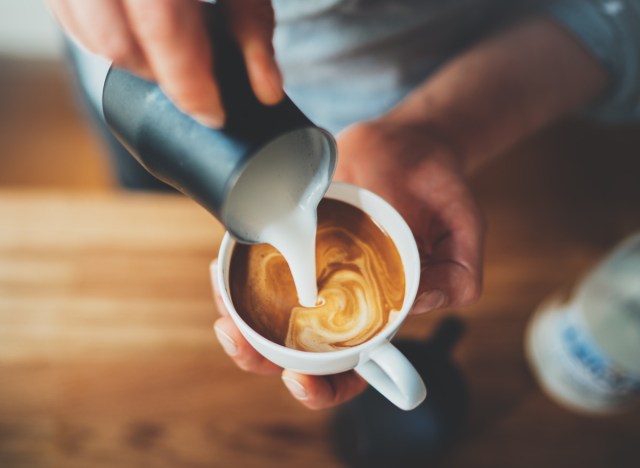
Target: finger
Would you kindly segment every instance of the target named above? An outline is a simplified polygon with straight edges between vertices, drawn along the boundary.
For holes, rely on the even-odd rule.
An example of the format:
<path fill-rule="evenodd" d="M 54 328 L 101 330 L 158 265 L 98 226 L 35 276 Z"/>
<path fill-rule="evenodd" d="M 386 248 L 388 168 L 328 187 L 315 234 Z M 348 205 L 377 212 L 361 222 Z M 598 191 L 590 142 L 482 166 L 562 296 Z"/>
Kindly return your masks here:
<path fill-rule="evenodd" d="M 221 316 L 228 316 L 229 313 L 223 301 L 221 293 L 219 289 L 218 280 L 218 260 L 214 259 L 210 264 L 209 268 L 210 270 L 210 278 L 214 300 L 218 311 Z"/>
<path fill-rule="evenodd" d="M 273 9 L 269 0 L 234 0 L 224 3 L 225 9 L 231 32 L 238 44 L 244 57 L 250 82 L 258 99 L 265 104 L 270 105 L 278 103 L 283 97 L 283 82 L 281 74 L 276 62 L 272 41 L 275 24 Z"/>
<path fill-rule="evenodd" d="M 48 4 L 51 11 L 57 20 L 65 30 L 68 36 L 85 47 L 87 47 L 83 38 L 82 37 L 82 32 L 73 14 L 72 7 L 71 9 L 69 0 L 48 0 Z"/>
<path fill-rule="evenodd" d="M 422 273 L 420 292 L 412 308 L 411 314 L 420 314 L 443 308 L 467 305 L 476 301 L 481 293 L 481 278 L 458 263 L 451 261 L 445 261 L 431 266 Z"/>
<path fill-rule="evenodd" d="M 337 164 L 335 168 L 333 179 L 336 181 L 345 182 L 355 184 L 355 179 L 353 173 L 353 169 L 352 165 L 348 164 L 349 159 L 348 157 L 338 158 Z M 341 156 L 350 154 L 349 153 L 341 151 L 340 144 L 340 140 L 338 140 L 338 152 Z"/>
<path fill-rule="evenodd" d="M 233 360 L 240 369 L 262 375 L 272 375 L 280 373 L 282 368 L 265 358 L 255 350 L 243 336 L 233 322 L 231 318 L 227 317 L 222 317 L 217 320 L 214 325 L 214 332 L 224 350 Z"/>
<path fill-rule="evenodd" d="M 152 79 L 152 74 L 147 62 L 130 29 L 126 14 L 120 1 L 106 0 L 93 0 L 89 2 L 81 0 L 69 0 L 65 2 L 54 2 L 61 12 L 61 20 L 63 16 L 69 27 L 76 38 L 90 51 L 111 61 L 117 66 L 127 69 L 147 79 Z"/>
<path fill-rule="evenodd" d="M 190 115 L 204 125 L 216 128 L 222 127 L 224 120 L 224 113 L 217 85 L 214 80 L 212 72 L 212 54 L 205 28 L 200 2 L 180 0 L 124 0 L 130 23 L 142 49 L 160 86 L 170 99 L 184 112 Z"/>
<path fill-rule="evenodd" d="M 430 240 L 424 248 L 427 252 L 421 278 L 420 294 L 414 305 L 412 313 L 422 313 L 439 308 L 468 305 L 474 302 L 479 298 L 482 288 L 482 259 L 484 232 L 484 223 L 476 207 L 463 204 L 446 208 L 443 219 L 436 219 L 434 228 L 430 231 L 439 233 L 439 237 Z"/>
<path fill-rule="evenodd" d="M 313 376 L 297 373 L 286 369 L 282 374 L 283 381 L 293 396 L 309 409 L 323 409 L 333 407 L 343 403 L 353 398 L 361 393 L 366 389 L 368 384 L 356 373 L 353 371 L 327 376 Z"/>

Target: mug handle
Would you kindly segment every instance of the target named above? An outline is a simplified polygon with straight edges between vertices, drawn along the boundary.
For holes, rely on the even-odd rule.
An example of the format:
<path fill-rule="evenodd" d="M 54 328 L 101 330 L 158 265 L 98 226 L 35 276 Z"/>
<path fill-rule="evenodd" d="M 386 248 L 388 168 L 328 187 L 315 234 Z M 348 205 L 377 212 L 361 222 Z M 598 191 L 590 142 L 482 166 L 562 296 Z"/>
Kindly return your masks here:
<path fill-rule="evenodd" d="M 395 405 L 404 410 L 411 410 L 417 407 L 426 397 L 427 391 L 422 379 L 416 370 L 406 357 L 394 346 L 387 339 L 370 354 L 368 359 L 355 367 L 355 371 L 362 377 L 374 388 Z"/>

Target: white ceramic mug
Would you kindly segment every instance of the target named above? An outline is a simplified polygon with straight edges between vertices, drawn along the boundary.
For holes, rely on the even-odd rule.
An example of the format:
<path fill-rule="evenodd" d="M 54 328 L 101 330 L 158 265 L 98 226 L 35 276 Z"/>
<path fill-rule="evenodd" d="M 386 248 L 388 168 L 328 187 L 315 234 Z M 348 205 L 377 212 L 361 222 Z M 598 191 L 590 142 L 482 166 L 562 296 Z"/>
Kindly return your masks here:
<path fill-rule="evenodd" d="M 395 334 L 410 311 L 417 293 L 420 277 L 420 259 L 414 236 L 404 220 L 395 209 L 380 197 L 366 190 L 349 184 L 333 182 L 324 197 L 339 200 L 357 207 L 368 214 L 390 236 L 399 252 L 405 272 L 405 290 L 404 301 L 399 314 L 380 332 L 369 340 L 359 345 L 341 350 L 328 352 L 310 352 L 292 349 L 275 343 L 256 333 L 239 315 L 232 304 L 229 281 L 229 269 L 235 241 L 228 233 L 223 238 L 218 258 L 218 283 L 223 301 L 237 327 L 252 346 L 267 359 L 284 368 L 311 375 L 323 375 L 340 373 L 353 369 L 390 401 L 402 409 L 409 410 L 419 405 L 426 398 L 426 389 L 420 376 L 404 355 L 397 350 L 389 341 Z"/>

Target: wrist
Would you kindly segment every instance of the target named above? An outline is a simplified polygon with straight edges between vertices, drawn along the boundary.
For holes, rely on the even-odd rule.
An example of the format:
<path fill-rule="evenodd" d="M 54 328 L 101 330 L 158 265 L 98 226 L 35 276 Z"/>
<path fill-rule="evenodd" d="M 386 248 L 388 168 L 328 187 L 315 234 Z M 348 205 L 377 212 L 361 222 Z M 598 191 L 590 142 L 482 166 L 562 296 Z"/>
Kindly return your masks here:
<path fill-rule="evenodd" d="M 414 163 L 420 163 L 427 159 L 434 160 L 449 166 L 457 172 L 464 174 L 470 170 L 469 161 L 460 146 L 456 144 L 455 135 L 451 132 L 436 119 L 426 114 L 416 114 L 409 111 L 401 105 L 381 117 L 366 123 L 371 131 L 392 138 L 404 140 L 407 147 L 407 154 L 416 155 Z"/>
<path fill-rule="evenodd" d="M 454 152 L 464 170 L 468 172 L 506 150 L 516 142 L 594 99 L 603 91 L 607 80 L 604 72 L 595 61 L 570 34 L 552 21 L 542 18 L 532 18 L 513 26 L 477 44 L 454 59 L 410 94 L 381 120 L 407 127 L 422 128 L 442 141 Z"/>

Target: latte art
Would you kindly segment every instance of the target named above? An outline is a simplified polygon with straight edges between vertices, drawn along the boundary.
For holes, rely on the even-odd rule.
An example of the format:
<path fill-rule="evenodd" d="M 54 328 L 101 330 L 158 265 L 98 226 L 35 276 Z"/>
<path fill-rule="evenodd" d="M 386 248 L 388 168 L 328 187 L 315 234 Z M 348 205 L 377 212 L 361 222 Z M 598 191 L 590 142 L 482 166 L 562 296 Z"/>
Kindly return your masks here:
<path fill-rule="evenodd" d="M 364 242 L 346 228 L 333 226 L 320 225 L 317 235 L 317 249 L 319 305 L 313 308 L 294 307 L 291 314 L 285 345 L 292 348 L 311 351 L 331 351 L 361 344 L 380 332 L 401 308 L 404 294 L 402 289 L 397 290 L 388 270 L 383 263 L 384 259 L 374 251 L 373 247 Z"/>
<path fill-rule="evenodd" d="M 365 342 L 381 331 L 395 316 L 401 308 L 404 298 L 404 273 L 400 256 L 390 238 L 362 211 L 343 202 L 324 199 L 318 209 L 318 227 L 316 239 L 316 268 L 318 292 L 318 305 L 310 308 L 300 306 L 289 268 L 280 253 L 267 244 L 253 245 L 236 245 L 230 268 L 232 299 L 236 308 L 245 321 L 260 334 L 273 341 L 295 349 L 319 352 L 332 351 L 355 346 Z"/>

